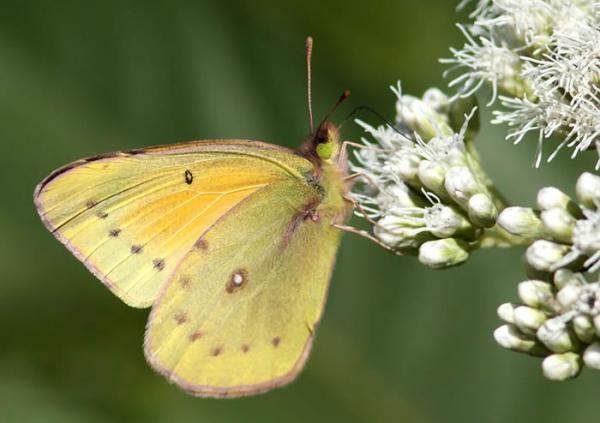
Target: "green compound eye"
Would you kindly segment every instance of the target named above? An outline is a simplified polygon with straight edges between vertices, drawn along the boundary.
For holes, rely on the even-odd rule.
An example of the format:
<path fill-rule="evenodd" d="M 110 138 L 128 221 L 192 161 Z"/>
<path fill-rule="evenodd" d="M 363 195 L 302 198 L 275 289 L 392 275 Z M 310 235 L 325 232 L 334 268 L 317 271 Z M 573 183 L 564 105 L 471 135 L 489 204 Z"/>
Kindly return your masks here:
<path fill-rule="evenodd" d="M 317 145 L 316 150 L 317 155 L 322 159 L 326 160 L 331 158 L 333 153 L 333 143 L 331 142 L 325 142 L 327 143 L 322 143 Z"/>

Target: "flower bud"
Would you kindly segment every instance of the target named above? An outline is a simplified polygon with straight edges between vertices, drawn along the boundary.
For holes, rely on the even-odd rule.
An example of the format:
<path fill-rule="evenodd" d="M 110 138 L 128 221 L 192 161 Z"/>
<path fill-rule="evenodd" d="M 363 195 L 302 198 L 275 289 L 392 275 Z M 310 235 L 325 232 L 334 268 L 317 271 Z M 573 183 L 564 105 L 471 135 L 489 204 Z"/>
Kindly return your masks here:
<path fill-rule="evenodd" d="M 379 220 L 377 225 L 373 227 L 374 235 L 385 244 L 393 248 L 403 248 L 418 247 L 423 242 L 425 228 L 422 224 L 421 228 L 416 224 L 409 224 L 406 219 L 391 214 L 385 216 Z"/>
<path fill-rule="evenodd" d="M 389 160 L 387 164 L 384 164 L 383 171 L 390 174 L 396 174 L 404 181 L 416 187 L 420 187 L 421 185 L 418 176 L 419 165 L 422 158 L 415 152 L 408 151 L 404 149 L 395 152 Z"/>
<path fill-rule="evenodd" d="M 595 316 L 594 316 L 592 320 L 596 331 L 596 335 L 600 337 L 600 314 Z"/>
<path fill-rule="evenodd" d="M 497 328 L 494 332 L 494 338 L 499 345 L 505 348 L 520 352 L 522 352 L 537 356 L 543 356 L 547 354 L 547 349 L 534 338 L 527 337 L 514 326 L 510 324 L 506 324 Z"/>
<path fill-rule="evenodd" d="M 427 227 L 432 234 L 440 238 L 448 238 L 456 236 L 469 240 L 477 238 L 478 233 L 476 229 L 463 215 L 459 213 L 452 207 L 439 204 L 426 209 L 425 220 Z"/>
<path fill-rule="evenodd" d="M 567 246 L 544 240 L 537 240 L 527 248 L 525 255 L 527 262 L 534 268 L 542 271 L 551 272 L 554 264 L 560 261 L 569 251 L 569 247 Z"/>
<path fill-rule="evenodd" d="M 507 207 L 502 211 L 498 217 L 497 222 L 501 227 L 511 234 L 517 236 L 534 239 L 543 237 L 545 233 L 543 223 L 532 209 L 521 207 Z"/>
<path fill-rule="evenodd" d="M 436 161 L 422 160 L 419 165 L 418 176 L 423 185 L 431 190 L 436 194 L 440 196 L 447 196 L 444 184 L 446 170 L 443 164 Z"/>
<path fill-rule="evenodd" d="M 580 342 L 578 340 L 566 324 L 559 316 L 545 321 L 537 331 L 537 338 L 550 350 L 557 353 L 561 353 L 576 350 Z"/>
<path fill-rule="evenodd" d="M 586 366 L 591 368 L 600 370 L 600 342 L 596 342 L 589 345 L 585 350 L 583 354 L 583 360 Z"/>
<path fill-rule="evenodd" d="M 518 305 L 510 303 L 504 303 L 497 308 L 497 315 L 503 320 L 508 323 L 514 324 L 515 320 L 514 319 L 514 311 L 517 306 L 518 308 Z"/>
<path fill-rule="evenodd" d="M 557 306 L 554 298 L 552 285 L 549 283 L 537 280 L 530 280 L 519 283 L 518 288 L 518 294 L 523 303 L 529 306 L 546 310 L 555 310 Z"/>
<path fill-rule="evenodd" d="M 537 204 L 540 210 L 549 210 L 555 208 L 559 208 L 566 209 L 568 205 L 572 201 L 570 197 L 557 188 L 553 187 L 544 187 L 538 191 L 537 198 Z"/>
<path fill-rule="evenodd" d="M 408 127 L 417 133 L 427 141 L 437 135 L 442 135 L 447 136 L 453 133 L 447 122 L 447 118 L 443 115 L 430 108 L 425 102 L 413 96 L 403 95 L 398 100 L 396 104 L 397 117 L 397 121 L 403 123 Z"/>
<path fill-rule="evenodd" d="M 477 193 L 481 192 L 481 188 L 475 177 L 468 167 L 462 166 L 454 166 L 456 167 L 451 167 L 446 171 L 445 186 L 446 190 L 451 197 L 455 201 L 464 208 L 468 210 L 468 201 L 470 197 Z"/>
<path fill-rule="evenodd" d="M 558 291 L 556 298 L 559 304 L 565 309 L 569 308 L 576 304 L 579 299 L 580 295 L 582 291 L 582 287 L 574 284 L 568 284 Z"/>
<path fill-rule="evenodd" d="M 591 343 L 595 338 L 595 328 L 592 319 L 587 315 L 578 315 L 574 317 L 572 322 L 575 333 L 579 339 L 585 343 Z"/>
<path fill-rule="evenodd" d="M 578 179 L 576 185 L 576 195 L 579 202 L 581 204 L 585 207 L 591 209 L 595 209 L 595 202 L 593 201 L 600 199 L 600 176 L 588 172 L 584 172 Z"/>
<path fill-rule="evenodd" d="M 415 208 L 420 208 L 423 204 L 422 200 L 404 184 L 393 184 L 376 194 L 375 202 L 379 207 L 383 214 L 393 214 L 392 209 Z M 361 199 L 358 194 L 354 197 L 360 201 Z"/>
<path fill-rule="evenodd" d="M 566 286 L 571 284 L 580 286 L 582 283 L 576 276 L 574 272 L 569 269 L 563 268 L 558 270 L 554 274 L 553 281 L 556 288 L 560 290 Z"/>
<path fill-rule="evenodd" d="M 535 335 L 540 326 L 545 322 L 547 318 L 545 314 L 541 311 L 537 309 L 526 306 L 518 306 L 514 311 L 514 315 L 515 325 L 524 333 L 530 335 Z"/>
<path fill-rule="evenodd" d="M 545 187 L 538 191 L 537 198 L 537 204 L 539 209 L 543 211 L 558 208 L 564 210 L 577 219 L 582 216 L 581 208 L 566 194 L 557 188 L 553 187 Z"/>
<path fill-rule="evenodd" d="M 470 220 L 477 225 L 482 227 L 489 228 L 495 225 L 498 215 L 498 211 L 489 196 L 483 193 L 477 193 L 470 197 L 468 201 L 468 212 Z"/>
<path fill-rule="evenodd" d="M 558 241 L 568 243 L 572 242 L 573 231 L 576 221 L 565 209 L 559 208 L 551 208 L 553 209 L 546 210 L 541 213 L 541 219 L 544 224 L 546 230 L 551 237 Z"/>
<path fill-rule="evenodd" d="M 580 358 L 578 354 L 570 352 L 568 353 L 551 355 L 545 358 L 542 363 L 542 368 L 544 376 L 550 380 L 561 381 L 577 376 L 581 369 Z"/>
<path fill-rule="evenodd" d="M 422 97 L 422 101 L 429 107 L 438 113 L 443 114 L 441 115 L 447 114 L 449 106 L 449 100 L 448 96 L 439 89 L 435 87 L 431 87 L 425 91 Z"/>
<path fill-rule="evenodd" d="M 469 256 L 468 245 L 464 241 L 452 238 L 447 238 L 445 239 L 430 241 L 426 242 L 420 246 L 418 256 L 420 262 L 425 265 L 435 269 L 445 268 L 458 265 L 466 261 Z"/>
<path fill-rule="evenodd" d="M 450 125 L 456 133 L 462 132 L 464 127 L 464 135 L 466 142 L 473 140 L 479 131 L 480 127 L 480 119 L 478 111 L 472 112 L 477 106 L 477 99 L 475 95 L 465 97 L 459 97 L 453 100 L 450 104 L 449 119 Z M 468 116 L 471 116 L 465 129 L 464 126 Z"/>
<path fill-rule="evenodd" d="M 587 213 L 588 217 L 587 219 L 578 220 L 575 224 L 573 232 L 573 243 L 578 250 L 586 255 L 599 257 L 600 251 L 600 212 L 590 212 L 588 209 Z M 595 260 L 591 257 L 592 262 Z M 590 269 L 590 271 L 594 271 L 594 269 Z M 586 267 L 588 264 L 586 261 Z"/>

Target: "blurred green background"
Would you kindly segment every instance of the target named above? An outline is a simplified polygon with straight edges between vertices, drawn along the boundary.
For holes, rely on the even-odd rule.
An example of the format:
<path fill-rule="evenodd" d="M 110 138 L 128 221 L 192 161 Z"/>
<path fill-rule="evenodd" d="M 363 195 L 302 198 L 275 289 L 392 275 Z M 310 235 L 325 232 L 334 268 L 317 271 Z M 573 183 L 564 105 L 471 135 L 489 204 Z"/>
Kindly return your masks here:
<path fill-rule="evenodd" d="M 326 310 L 309 363 L 295 384 L 261 396 L 231 401 L 191 398 L 153 372 L 145 362 L 141 347 L 147 311 L 128 308 L 108 291 L 42 227 L 31 201 L 34 186 L 54 168 L 79 158 L 104 152 L 193 139 L 239 137 L 295 146 L 306 136 L 304 37 L 310 33 L 315 39 L 313 83 L 317 119 L 330 107 L 344 88 L 352 89 L 352 97 L 333 118 L 339 122 L 357 105 L 369 105 L 391 118 L 395 99 L 387 86 L 402 78 L 405 93 L 419 94 L 430 85 L 445 87 L 438 58 L 448 56 L 448 47 L 462 45 L 462 38 L 453 23 L 467 19 L 453 10 L 457 2 L 447 0 L 354 2 L 301 0 L 179 1 L 1 1 L 0 23 L 0 139 L 3 149 L 0 171 L 4 190 L 0 212 L 0 422 L 34 422 L 193 421 L 220 422 L 391 421 L 414 422 L 596 421 L 600 375 L 588 369 L 576 381 L 560 384 L 543 379 L 538 360 L 503 350 L 493 342 L 492 331 L 499 323 L 494 311 L 499 303 L 516 299 L 516 284 L 524 278 L 520 250 L 479 251 L 461 268 L 440 272 L 424 269 L 412 258 L 398 258 L 359 238 L 346 235 L 339 256 Z M 503 140 L 503 128 L 485 126 L 478 140 L 485 167 L 513 202 L 531 206 L 538 188 L 552 183 L 571 193 L 579 165 L 589 169 L 592 159 L 574 162 L 563 157 L 539 170 L 532 169 L 534 146 L 530 141 L 515 148 Z M 359 140 L 361 132 L 349 122 L 343 128 L 345 138 Z"/>

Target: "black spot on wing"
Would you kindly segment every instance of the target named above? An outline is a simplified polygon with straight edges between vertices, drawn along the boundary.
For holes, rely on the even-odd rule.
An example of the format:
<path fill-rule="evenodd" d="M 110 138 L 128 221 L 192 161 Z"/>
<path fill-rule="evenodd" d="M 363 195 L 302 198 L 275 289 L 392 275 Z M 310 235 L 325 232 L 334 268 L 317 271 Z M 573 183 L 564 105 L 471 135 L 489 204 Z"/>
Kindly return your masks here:
<path fill-rule="evenodd" d="M 162 271 L 165 267 L 165 262 L 164 260 L 160 258 L 157 258 L 153 260 L 153 267 L 159 271 Z"/>
<path fill-rule="evenodd" d="M 226 284 L 225 291 L 230 294 L 240 289 L 245 286 L 248 282 L 248 270 L 241 268 L 232 273 L 229 279 Z"/>
<path fill-rule="evenodd" d="M 177 325 L 181 325 L 185 323 L 187 320 L 187 316 L 183 313 L 179 313 L 174 316 L 175 322 L 176 320 Z"/>
<path fill-rule="evenodd" d="M 185 170 L 184 175 L 184 177 L 186 184 L 191 185 L 193 181 L 193 175 L 191 171 L 187 170 Z"/>
<path fill-rule="evenodd" d="M 198 330 L 191 334 L 189 338 L 191 342 L 194 342 L 201 338 L 204 334 L 202 331 Z"/>
<path fill-rule="evenodd" d="M 206 251 L 208 250 L 208 243 L 205 239 L 201 238 L 195 242 L 194 247 L 199 250 Z"/>

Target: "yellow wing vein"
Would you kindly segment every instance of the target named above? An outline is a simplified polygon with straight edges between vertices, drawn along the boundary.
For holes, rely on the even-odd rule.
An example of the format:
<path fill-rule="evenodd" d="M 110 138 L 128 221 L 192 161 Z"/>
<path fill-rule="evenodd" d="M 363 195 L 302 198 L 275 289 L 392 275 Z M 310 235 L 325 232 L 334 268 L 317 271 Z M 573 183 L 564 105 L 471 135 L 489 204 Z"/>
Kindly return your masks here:
<path fill-rule="evenodd" d="M 182 207 L 186 204 L 196 200 L 202 195 L 213 194 L 222 194 L 214 200 L 199 212 L 198 214 L 181 226 L 160 244 L 157 248 L 159 249 L 170 241 L 183 230 L 188 227 L 199 219 L 212 207 L 228 195 L 236 192 L 240 192 L 254 188 L 260 188 L 266 185 L 262 185 L 248 186 L 244 188 L 237 189 L 222 193 L 218 193 L 202 192 L 198 193 L 191 198 L 180 204 L 176 207 L 170 210 L 167 214 L 171 214 Z M 133 256 L 128 255 L 106 273 L 107 278 L 111 272 L 124 263 Z M 147 245 L 161 233 L 157 233 L 142 245 L 145 246 Z M 129 292 L 132 288 L 139 281 L 138 277 L 125 292 Z M 153 222 L 145 226 L 147 227 L 152 226 Z M 164 218 L 164 215 L 154 220 Z M 105 240 L 102 244 L 106 242 Z"/>
<path fill-rule="evenodd" d="M 59 208 L 65 203 L 67 203 L 73 200 L 85 197 L 87 193 L 98 191 L 102 187 L 113 184 L 116 180 L 113 178 L 108 178 L 103 181 L 95 184 L 89 185 L 83 190 L 74 190 L 73 194 L 64 198 L 54 206 L 48 209 L 43 209 L 43 214 L 44 216 Z M 38 196 L 43 193 L 47 193 L 53 191 L 55 187 L 42 183 L 38 192 Z M 154 179 L 158 179 L 165 176 L 169 176 L 172 172 L 171 170 L 155 175 Z M 97 200 L 98 204 L 112 197 L 108 196 L 107 198 L 101 200 Z M 51 181 L 55 181 L 58 179 L 54 179 Z M 118 194 L 117 192 L 112 194 Z"/>
<path fill-rule="evenodd" d="M 128 187 L 116 193 L 110 195 L 99 201 L 102 202 L 121 194 L 122 194 L 130 190 L 154 180 L 158 178 L 150 178 L 143 181 Z M 65 225 L 72 221 L 74 219 L 86 212 L 89 209 L 83 209 L 67 219 L 66 221 L 62 222 L 55 227 L 51 232 L 55 232 L 61 229 Z"/>
<path fill-rule="evenodd" d="M 144 272 L 137 275 L 136 279 L 132 281 L 129 289 L 124 292 L 129 292 L 129 290 L 133 288 L 136 284 L 138 284 L 141 279 L 142 281 L 151 270 L 149 269 Z M 212 206 L 225 197 L 221 196 L 215 200 L 211 203 L 211 207 Z M 224 216 L 239 204 L 238 202 L 234 207 L 224 212 L 223 216 Z M 238 190 L 233 190 L 227 193 L 231 194 L 231 193 L 243 191 L 243 188 Z M 256 191 L 249 194 L 249 196 L 240 201 L 244 201 L 247 198 L 253 195 Z M 161 246 L 168 241 L 166 240 L 160 244 Z M 263 188 L 268 185 L 262 185 Z M 260 187 L 257 191 L 261 189 Z M 209 210 L 207 208 L 205 211 Z M 186 256 L 184 255 L 182 258 Z M 192 221 L 188 222 L 189 223 Z M 160 250 L 160 245 L 159 248 Z"/>

